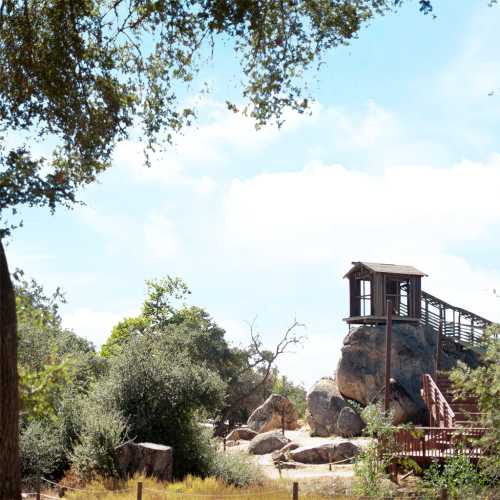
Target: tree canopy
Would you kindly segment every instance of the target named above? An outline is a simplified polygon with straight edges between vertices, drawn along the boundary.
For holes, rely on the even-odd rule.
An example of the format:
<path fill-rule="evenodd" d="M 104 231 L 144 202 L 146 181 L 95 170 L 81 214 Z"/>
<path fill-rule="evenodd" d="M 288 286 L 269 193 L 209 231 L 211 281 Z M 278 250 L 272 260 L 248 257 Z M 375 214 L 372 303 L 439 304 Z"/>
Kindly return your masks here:
<path fill-rule="evenodd" d="M 0 0 L 0 151 L 0 214 L 2 235 L 17 225 L 7 211 L 15 213 L 21 205 L 47 206 L 53 211 L 58 204 L 69 206 L 77 201 L 77 189 L 94 181 L 97 175 L 110 166 L 113 149 L 117 142 L 127 138 L 133 126 L 141 126 L 146 149 L 171 138 L 174 132 L 191 123 L 196 111 L 180 101 L 182 90 L 196 75 L 207 53 L 220 41 L 229 41 L 241 66 L 243 105 L 241 109 L 261 125 L 273 119 L 280 123 L 285 109 L 304 111 L 309 105 L 309 92 L 305 72 L 314 64 L 319 64 L 327 49 L 348 43 L 371 18 L 398 8 L 403 0 L 282 0 L 278 2 L 239 0 L 181 0 L 173 2 L 156 0 Z M 40 156 L 34 153 L 33 140 L 52 147 L 51 152 Z M 421 11 L 428 12 L 432 9 L 429 1 L 420 0 Z M 237 104 L 228 101 L 228 108 L 237 111 Z"/>

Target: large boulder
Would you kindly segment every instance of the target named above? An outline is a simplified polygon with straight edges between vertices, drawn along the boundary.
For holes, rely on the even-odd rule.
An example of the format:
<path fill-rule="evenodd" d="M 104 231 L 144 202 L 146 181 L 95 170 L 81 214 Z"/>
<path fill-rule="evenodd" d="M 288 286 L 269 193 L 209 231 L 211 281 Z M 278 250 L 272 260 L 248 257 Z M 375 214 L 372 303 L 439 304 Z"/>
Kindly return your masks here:
<path fill-rule="evenodd" d="M 129 442 L 117 448 L 117 461 L 120 472 L 125 476 L 131 476 L 137 473 L 142 473 L 148 476 L 153 476 L 162 481 L 172 481 L 173 455 L 173 450 L 171 447 L 152 443 L 137 443 Z"/>
<path fill-rule="evenodd" d="M 335 380 L 329 377 L 324 377 L 314 384 L 307 395 L 307 421 L 311 431 L 311 436 L 316 436 L 325 437 L 337 433 L 337 423 L 339 415 L 342 409 L 348 405 L 340 393 Z"/>
<path fill-rule="evenodd" d="M 272 394 L 264 403 L 253 411 L 248 420 L 247 424 L 250 429 L 256 432 L 261 433 L 276 429 L 282 429 L 282 418 L 284 418 L 284 425 L 286 430 L 294 430 L 298 428 L 298 415 L 294 406 L 288 398 L 284 396 L 276 394 Z"/>
<path fill-rule="evenodd" d="M 257 436 L 256 432 L 248 428 L 244 427 L 239 427 L 241 428 L 236 428 L 231 431 L 226 437 L 226 441 L 232 441 L 245 440 L 249 441 L 253 439 L 253 438 Z"/>
<path fill-rule="evenodd" d="M 392 335 L 391 366 L 391 375 L 399 384 L 395 389 L 395 411 L 399 416 L 396 421 L 412 421 L 416 423 L 425 423 L 426 408 L 420 393 L 422 373 L 434 373 L 437 336 L 433 328 L 403 323 L 394 323 Z M 386 330 L 385 325 L 372 326 L 364 325 L 351 330 L 344 340 L 336 375 L 338 389 L 343 396 L 365 405 L 376 401 L 384 386 L 385 368 L 385 346 Z M 441 365 L 443 369 L 450 370 L 459 360 L 473 367 L 479 366 L 480 358 L 475 352 L 447 339 L 442 344 Z"/>
<path fill-rule="evenodd" d="M 359 448 L 349 441 L 335 442 L 330 442 L 317 445 L 301 447 L 294 450 L 290 451 L 290 455 L 293 460 L 297 462 L 311 464 L 322 464 L 344 460 L 355 457 L 359 452 Z"/>
<path fill-rule="evenodd" d="M 267 454 L 280 449 L 290 442 L 290 439 L 286 438 L 281 432 L 275 431 L 271 431 L 261 434 L 257 435 L 249 444 L 248 451 L 250 454 L 259 455 Z"/>
<path fill-rule="evenodd" d="M 391 377 L 389 387 L 389 408 L 392 413 L 392 424 L 397 425 L 410 421 L 421 421 L 425 419 L 425 410 L 410 395 L 403 386 L 399 382 L 392 378 Z M 385 388 L 383 387 L 380 391 L 376 399 L 376 402 L 383 403 L 385 396 Z"/>
<path fill-rule="evenodd" d="M 359 415 L 351 407 L 347 406 L 342 408 L 339 414 L 337 422 L 337 432 L 340 436 L 345 437 L 349 437 L 360 436 L 362 432 L 366 425 Z"/>

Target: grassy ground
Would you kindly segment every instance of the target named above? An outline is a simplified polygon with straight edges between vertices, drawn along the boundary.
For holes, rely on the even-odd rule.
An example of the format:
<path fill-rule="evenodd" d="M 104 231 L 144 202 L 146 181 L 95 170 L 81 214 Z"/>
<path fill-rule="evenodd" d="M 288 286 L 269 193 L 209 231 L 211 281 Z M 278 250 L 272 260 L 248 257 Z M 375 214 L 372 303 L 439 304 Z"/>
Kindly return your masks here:
<path fill-rule="evenodd" d="M 143 484 L 143 500 L 158 500 L 162 499 L 175 500 L 187 500 L 222 499 L 226 498 L 237 500 L 289 500 L 292 496 L 292 483 L 288 481 L 270 481 L 262 485 L 245 488 L 239 488 L 228 485 L 214 478 L 202 479 L 188 476 L 184 481 L 180 482 L 167 484 L 159 482 L 153 479 L 136 476 L 126 483 L 110 484 L 104 481 L 95 481 L 86 485 L 83 491 L 67 490 L 65 497 L 72 500 L 137 500 L 137 484 L 140 480 Z M 310 486 L 304 485 L 300 491 L 300 499 L 319 500 L 327 498 L 324 494 L 311 490 Z M 57 492 L 53 490 L 44 492 L 48 495 L 57 497 Z"/>

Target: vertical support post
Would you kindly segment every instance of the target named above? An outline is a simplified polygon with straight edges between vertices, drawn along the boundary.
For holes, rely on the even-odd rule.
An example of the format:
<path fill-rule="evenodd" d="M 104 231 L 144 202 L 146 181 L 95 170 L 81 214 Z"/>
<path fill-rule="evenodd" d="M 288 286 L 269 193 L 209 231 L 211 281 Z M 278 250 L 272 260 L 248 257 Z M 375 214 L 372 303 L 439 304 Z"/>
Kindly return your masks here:
<path fill-rule="evenodd" d="M 293 482 L 292 497 L 293 500 L 299 500 L 299 483 L 297 482 Z"/>
<path fill-rule="evenodd" d="M 438 373 L 441 368 L 441 360 L 440 362 L 442 346 L 441 345 L 442 341 L 443 329 L 443 321 L 442 316 L 440 313 L 440 318 L 437 338 L 436 349 L 436 355 L 435 376 L 436 381 L 437 383 L 437 379 Z"/>
<path fill-rule="evenodd" d="M 66 489 L 66 487 L 63 486 L 59 487 L 58 495 L 60 499 L 61 498 L 65 497 Z"/>
<path fill-rule="evenodd" d="M 223 450 L 225 453 L 226 449 L 226 435 L 224 435 L 223 438 Z"/>
<path fill-rule="evenodd" d="M 284 437 L 285 433 L 285 423 L 284 408 L 282 411 L 281 418 L 281 422 L 282 434 Z"/>
<path fill-rule="evenodd" d="M 386 329 L 386 341 L 385 364 L 385 386 L 384 409 L 385 413 L 387 414 L 389 410 L 390 398 L 390 385 L 391 363 L 392 332 L 393 305 L 391 300 L 387 300 L 386 308 L 387 312 Z"/>
<path fill-rule="evenodd" d="M 140 480 L 137 484 L 137 500 L 142 500 L 143 496 L 142 494 L 143 492 L 143 484 Z"/>

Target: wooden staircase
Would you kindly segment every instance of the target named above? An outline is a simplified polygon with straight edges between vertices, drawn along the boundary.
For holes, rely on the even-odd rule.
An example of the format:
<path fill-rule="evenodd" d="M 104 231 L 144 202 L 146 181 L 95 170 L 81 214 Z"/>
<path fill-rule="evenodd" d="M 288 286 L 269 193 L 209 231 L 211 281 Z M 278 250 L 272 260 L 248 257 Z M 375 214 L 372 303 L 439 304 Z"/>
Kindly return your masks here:
<path fill-rule="evenodd" d="M 454 416 L 452 426 L 461 427 L 475 427 L 480 425 L 481 414 L 479 411 L 477 398 L 472 396 L 464 398 L 458 398 L 454 395 L 452 382 L 446 374 L 441 373 L 437 375 L 436 384 L 444 398 L 453 412 Z"/>

